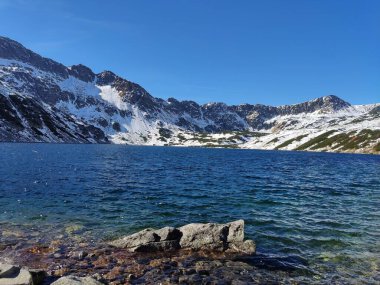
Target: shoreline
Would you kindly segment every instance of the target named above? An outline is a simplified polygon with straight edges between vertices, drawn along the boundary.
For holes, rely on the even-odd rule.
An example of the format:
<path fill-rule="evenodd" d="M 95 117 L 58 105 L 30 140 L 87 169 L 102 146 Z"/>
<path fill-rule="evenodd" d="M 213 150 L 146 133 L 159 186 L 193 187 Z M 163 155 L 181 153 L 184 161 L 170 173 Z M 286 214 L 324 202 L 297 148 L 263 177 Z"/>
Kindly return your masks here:
<path fill-rule="evenodd" d="M 0 145 L 3 144 L 31 144 L 42 145 L 46 144 L 50 145 L 108 145 L 117 146 L 140 147 L 151 147 L 176 148 L 213 149 L 222 149 L 235 150 L 254 151 L 273 152 L 302 153 L 314 153 L 334 154 L 357 155 L 365 155 L 376 156 L 380 155 L 380 152 L 370 152 L 332 151 L 324 150 L 320 151 L 314 150 L 296 150 L 274 149 L 248 148 L 235 147 L 227 146 L 208 146 L 204 145 L 200 146 L 175 145 L 161 145 L 127 144 L 116 144 L 111 142 L 109 143 L 81 143 L 59 142 L 22 142 L 4 141 L 0 141 Z"/>
<path fill-rule="evenodd" d="M 125 240 L 145 230 L 110 241 L 92 239 L 86 240 L 73 232 L 71 236 L 59 236 L 49 241 L 37 241 L 27 244 L 23 241 L 18 243 L 14 238 L 5 246 L 0 243 L 0 265 L 9 264 L 21 269 L 43 277 L 41 283 L 32 283 L 44 285 L 54 284 L 60 277 L 74 276 L 80 278 L 90 278 L 103 284 L 117 285 L 128 284 L 268 284 L 350 284 L 358 280 L 343 276 L 333 270 L 325 273 L 315 271 L 307 259 L 299 255 L 277 256 L 269 254 L 247 254 L 243 252 L 229 252 L 225 250 L 205 248 L 198 249 L 186 248 L 167 250 L 150 250 L 146 252 L 131 252 L 130 248 L 120 247 L 110 245 L 116 241 Z M 377 280 L 377 275 L 360 277 L 363 283 L 371 284 L 371 280 Z M 146 241 L 143 236 L 139 236 L 138 243 L 145 245 Z M 86 285 L 94 283 L 77 283 Z"/>
<path fill-rule="evenodd" d="M 253 241 L 244 239 L 244 220 L 238 220 L 233 222 L 222 224 L 209 223 L 205 224 L 196 223 L 188 224 L 178 228 L 166 227 L 157 230 L 147 229 L 138 232 L 112 241 L 104 242 L 96 241 L 89 243 L 74 239 L 68 243 L 63 238 L 59 240 L 53 240 L 46 244 L 41 243 L 23 247 L 17 243 L 0 248 L 0 267 L 7 268 L 17 265 L 19 272 L 30 272 L 30 276 L 38 272 L 38 280 L 32 284 L 55 284 L 54 281 L 66 276 L 85 277 L 93 278 L 103 284 L 119 285 L 124 284 L 209 284 L 264 284 L 268 282 L 277 282 L 281 280 L 292 280 L 294 272 L 301 271 L 310 273 L 307 267 L 307 261 L 300 258 L 275 258 L 263 255 L 256 255 L 256 246 Z M 0 269 L 0 284 L 2 284 L 2 278 Z"/>
<path fill-rule="evenodd" d="M 132 253 L 127 250 L 109 246 L 103 242 L 91 244 L 81 242 L 72 246 L 67 246 L 66 240 L 56 240 L 48 244 L 37 244 L 22 248 L 16 249 L 20 245 L 14 245 L 14 249 L 10 248 L 0 250 L 0 263 L 11 264 L 30 271 L 43 272 L 44 280 L 41 284 L 50 284 L 63 276 L 90 277 L 104 284 L 120 285 L 125 284 L 230 284 L 264 284 L 291 281 L 295 284 L 302 283 L 301 280 L 314 280 L 309 276 L 300 276 L 298 272 L 303 266 L 306 273 L 306 261 L 289 258 L 276 258 L 259 254 L 251 256 L 243 256 L 214 251 L 203 250 L 199 251 L 181 249 L 167 252 L 151 253 Z M 13 260 L 8 258 L 14 253 Z"/>

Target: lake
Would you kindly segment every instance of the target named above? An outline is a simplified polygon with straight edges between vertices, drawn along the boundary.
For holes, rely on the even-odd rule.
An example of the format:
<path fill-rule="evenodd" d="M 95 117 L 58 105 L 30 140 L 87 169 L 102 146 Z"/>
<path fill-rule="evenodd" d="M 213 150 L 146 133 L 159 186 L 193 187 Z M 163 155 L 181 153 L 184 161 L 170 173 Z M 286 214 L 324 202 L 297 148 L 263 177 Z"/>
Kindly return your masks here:
<path fill-rule="evenodd" d="M 0 147 L 0 243 L 30 235 L 34 241 L 42 242 L 60 235 L 69 229 L 78 230 L 83 237 L 96 242 L 113 238 L 148 227 L 178 226 L 193 222 L 218 222 L 223 223 L 243 218 L 246 223 L 246 237 L 256 241 L 258 254 L 275 257 L 295 256 L 306 260 L 313 279 L 338 282 L 376 283 L 380 281 L 380 156 L 370 155 L 270 151 L 169 147 L 152 147 L 105 145 L 14 144 L 2 143 Z M 12 236 L 11 231 L 23 233 Z"/>

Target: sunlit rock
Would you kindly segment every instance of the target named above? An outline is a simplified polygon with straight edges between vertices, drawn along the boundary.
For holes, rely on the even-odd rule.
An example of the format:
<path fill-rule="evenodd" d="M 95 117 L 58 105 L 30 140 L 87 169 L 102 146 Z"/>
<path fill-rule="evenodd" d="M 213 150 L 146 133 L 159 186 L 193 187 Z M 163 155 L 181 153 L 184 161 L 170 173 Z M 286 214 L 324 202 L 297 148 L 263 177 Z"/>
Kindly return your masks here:
<path fill-rule="evenodd" d="M 240 220 L 224 224 L 209 223 L 205 224 L 199 223 L 194 223 L 183 226 L 179 228 L 166 227 L 158 230 L 150 229 L 146 229 L 126 237 L 113 241 L 109 242 L 110 245 L 121 248 L 125 248 L 132 252 L 149 252 L 173 250 L 180 249 L 204 250 L 227 251 L 233 253 L 254 254 L 256 249 L 255 244 L 252 240 L 248 240 L 244 241 L 244 220 Z"/>

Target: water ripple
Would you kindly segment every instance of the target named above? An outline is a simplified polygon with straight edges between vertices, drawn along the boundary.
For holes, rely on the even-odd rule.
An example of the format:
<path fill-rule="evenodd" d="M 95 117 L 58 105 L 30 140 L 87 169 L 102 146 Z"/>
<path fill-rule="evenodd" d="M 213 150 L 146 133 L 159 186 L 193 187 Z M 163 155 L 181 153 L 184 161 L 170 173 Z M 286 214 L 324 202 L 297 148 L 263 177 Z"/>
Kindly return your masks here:
<path fill-rule="evenodd" d="M 18 230 L 40 235 L 42 239 L 49 238 L 54 231 L 61 232 L 64 224 L 79 223 L 84 227 L 82 231 L 96 240 L 129 233 L 148 227 L 177 226 L 192 222 L 224 222 L 241 218 L 245 219 L 247 236 L 257 241 L 258 253 L 266 253 L 260 259 L 269 266 L 274 262 L 271 256 L 279 257 L 283 265 L 297 263 L 308 272 L 328 280 L 358 280 L 362 283 L 370 283 L 378 278 L 380 259 L 380 156 L 289 152 L 183 148 L 145 147 L 135 147 L 108 145 L 0 144 L 0 211 L 1 228 L 17 226 Z M 0 228 L 0 242 L 5 238 Z"/>

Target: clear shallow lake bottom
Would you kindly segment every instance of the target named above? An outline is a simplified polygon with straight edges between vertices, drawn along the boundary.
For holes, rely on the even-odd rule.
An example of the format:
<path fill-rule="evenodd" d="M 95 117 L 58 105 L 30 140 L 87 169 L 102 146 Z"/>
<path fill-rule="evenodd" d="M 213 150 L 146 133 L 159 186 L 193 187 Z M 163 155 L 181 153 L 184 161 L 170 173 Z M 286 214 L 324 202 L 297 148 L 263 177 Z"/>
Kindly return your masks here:
<path fill-rule="evenodd" d="M 55 238 L 66 232 L 77 232 L 84 238 L 94 241 L 103 241 L 149 227 L 179 226 L 194 222 L 228 222 L 243 218 L 246 223 L 246 237 L 256 241 L 258 253 L 266 256 L 282 258 L 289 257 L 299 258 L 306 261 L 310 277 L 313 281 L 360 283 L 380 283 L 380 156 L 367 155 L 268 151 L 222 149 L 126 146 L 112 145 L 9 144 L 2 143 L 0 149 L 0 244 L 29 234 L 40 242 Z"/>

